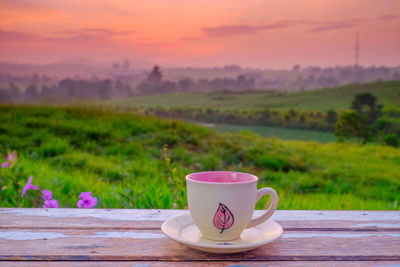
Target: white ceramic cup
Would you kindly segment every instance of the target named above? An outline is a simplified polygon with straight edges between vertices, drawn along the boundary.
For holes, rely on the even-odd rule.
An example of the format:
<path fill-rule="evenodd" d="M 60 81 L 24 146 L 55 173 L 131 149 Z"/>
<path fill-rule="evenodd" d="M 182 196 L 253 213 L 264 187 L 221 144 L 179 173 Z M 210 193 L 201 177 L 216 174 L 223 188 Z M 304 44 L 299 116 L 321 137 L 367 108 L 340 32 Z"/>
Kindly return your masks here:
<path fill-rule="evenodd" d="M 244 229 L 253 227 L 262 223 L 272 216 L 278 204 L 278 195 L 273 189 L 268 187 L 257 190 L 257 186 L 258 178 L 252 174 L 236 172 L 222 171 L 213 171 L 211 172 L 203 172 L 193 173 L 186 176 L 187 192 L 188 205 L 191 217 L 203 236 L 208 239 L 224 241 L 238 239 Z M 263 196 L 267 194 L 271 196 L 271 204 L 262 216 L 252 219 L 256 203 Z"/>

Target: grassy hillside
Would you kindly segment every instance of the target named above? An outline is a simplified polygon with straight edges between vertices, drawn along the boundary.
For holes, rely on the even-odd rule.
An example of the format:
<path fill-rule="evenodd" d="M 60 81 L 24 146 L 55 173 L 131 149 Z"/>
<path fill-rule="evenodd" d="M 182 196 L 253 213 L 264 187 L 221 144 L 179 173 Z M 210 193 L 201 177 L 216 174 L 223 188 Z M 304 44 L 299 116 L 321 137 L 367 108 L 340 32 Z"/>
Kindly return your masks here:
<path fill-rule="evenodd" d="M 26 198 L 19 197 L 28 176 L 34 176 L 33 183 L 43 189 L 50 189 L 62 207 L 76 207 L 79 192 L 90 191 L 99 199 L 98 208 L 172 208 L 176 202 L 178 208 L 186 207 L 186 200 L 184 176 L 190 172 L 210 170 L 232 170 L 254 173 L 260 177 L 259 187 L 270 186 L 276 189 L 280 197 L 279 209 L 400 209 L 400 149 L 375 145 L 337 144 L 318 144 L 313 142 L 285 141 L 266 139 L 249 133 L 235 134 L 220 134 L 206 128 L 177 121 L 156 119 L 115 112 L 77 108 L 20 107 L 0 106 L 0 152 L 3 159 L 10 150 L 16 150 L 19 158 L 11 168 L 0 168 L 0 206 L 19 206 L 24 207 L 41 206 L 40 202 L 33 203 L 28 200 L 35 192 L 31 190 Z M 265 198 L 258 206 L 264 204 Z"/>
<path fill-rule="evenodd" d="M 335 142 L 336 140 L 334 133 L 330 132 L 317 131 L 313 130 L 293 129 L 280 127 L 266 126 L 256 126 L 221 124 L 205 124 L 205 126 L 215 130 L 219 132 L 232 132 L 236 133 L 245 131 L 249 131 L 260 135 L 261 136 L 269 138 L 270 137 L 274 137 L 285 140 L 297 140 L 308 141 L 312 140 L 321 143 L 326 143 Z"/>
<path fill-rule="evenodd" d="M 124 99 L 114 99 L 107 103 L 123 107 L 133 107 L 137 106 L 152 107 L 158 106 L 169 107 L 180 107 L 184 106 L 191 107 L 214 108 L 256 108 L 293 109 L 300 110 L 325 111 L 330 109 L 337 110 L 349 108 L 355 95 L 362 92 L 370 92 L 377 96 L 379 102 L 388 108 L 400 107 L 400 81 L 390 81 L 386 82 L 378 82 L 366 84 L 355 84 L 325 89 L 291 93 L 265 92 L 260 91 L 246 92 L 227 91 L 176 93 L 140 96 Z"/>

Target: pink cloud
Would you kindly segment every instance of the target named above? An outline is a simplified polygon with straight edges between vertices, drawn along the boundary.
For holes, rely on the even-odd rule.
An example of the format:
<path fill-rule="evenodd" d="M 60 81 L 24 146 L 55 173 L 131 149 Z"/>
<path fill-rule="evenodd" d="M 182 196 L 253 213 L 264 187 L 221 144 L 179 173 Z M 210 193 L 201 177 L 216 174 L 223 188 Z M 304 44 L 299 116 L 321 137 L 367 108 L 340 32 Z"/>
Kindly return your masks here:
<path fill-rule="evenodd" d="M 32 42 L 42 42 L 48 44 L 66 44 L 66 43 L 79 46 L 86 43 L 91 43 L 94 41 L 100 41 L 104 44 L 111 42 L 111 36 L 120 36 L 127 35 L 135 31 L 123 31 L 119 32 L 108 29 L 102 28 L 86 28 L 88 29 L 72 30 L 63 31 L 55 33 L 52 37 L 48 37 L 40 35 L 31 34 L 13 31 L 0 30 L 0 43 L 13 43 L 17 42 L 21 43 Z"/>
<path fill-rule="evenodd" d="M 0 30 L 0 43 L 13 42 L 17 42 L 34 41 L 38 39 L 35 35 L 18 32 L 12 31 Z"/>
<path fill-rule="evenodd" d="M 104 28 L 83 28 L 85 29 L 71 30 L 67 30 L 56 33 L 62 34 L 78 36 L 80 35 L 99 36 L 112 36 L 125 35 L 137 32 L 132 30 L 130 31 L 114 31 L 110 29 Z"/>
<path fill-rule="evenodd" d="M 184 37 L 180 39 L 183 41 L 195 41 L 200 40 L 200 37 L 192 36 L 187 36 L 189 37 Z"/>
<path fill-rule="evenodd" d="M 366 18 L 355 18 L 344 21 L 332 21 L 326 22 L 307 20 L 283 20 L 279 22 L 273 24 L 257 25 L 238 25 L 222 26 L 203 28 L 203 32 L 204 32 L 210 37 L 227 37 L 236 35 L 255 34 L 262 31 L 271 29 L 291 27 L 296 25 L 315 26 L 308 31 L 313 32 L 322 32 L 352 27 L 359 23 L 371 20 Z M 384 19 L 391 19 L 395 16 L 385 16 Z"/>
<path fill-rule="evenodd" d="M 15 0 L 11 1 L 5 0 L 0 0 L 0 6 L 5 7 L 9 9 L 16 9 L 18 10 L 23 9 L 27 10 L 26 9 L 30 10 L 33 9 L 37 9 L 37 8 L 41 9 L 42 7 L 36 3 L 30 0 Z"/>
<path fill-rule="evenodd" d="M 259 26 L 251 25 L 235 25 L 223 26 L 211 27 L 203 28 L 203 32 L 204 32 L 210 37 L 225 37 L 237 35 L 241 35 L 254 34 L 259 32 L 262 31 L 271 29 L 282 28 L 289 26 L 289 24 L 285 23 L 274 23 L 276 24 L 257 25 Z"/>
<path fill-rule="evenodd" d="M 317 27 L 315 27 L 309 30 L 311 32 L 322 32 L 346 28 L 354 27 L 355 25 L 354 23 L 340 22 L 328 22 L 330 23 L 325 23 L 325 25 Z"/>
<path fill-rule="evenodd" d="M 380 20 L 389 20 L 396 19 L 400 18 L 400 15 L 386 14 L 384 15 L 379 16 L 375 19 Z"/>

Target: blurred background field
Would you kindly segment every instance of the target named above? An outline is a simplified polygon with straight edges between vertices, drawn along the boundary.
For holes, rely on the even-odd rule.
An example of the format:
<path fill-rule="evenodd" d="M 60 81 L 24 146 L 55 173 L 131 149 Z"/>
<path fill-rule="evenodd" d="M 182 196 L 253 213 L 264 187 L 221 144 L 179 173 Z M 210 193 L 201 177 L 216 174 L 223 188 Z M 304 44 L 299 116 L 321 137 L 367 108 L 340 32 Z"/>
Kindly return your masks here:
<path fill-rule="evenodd" d="M 220 124 L 199 124 L 209 128 L 210 128 L 219 132 L 231 132 L 235 133 L 240 132 L 248 132 L 255 133 L 261 136 L 265 137 L 280 138 L 278 139 L 289 140 L 314 141 L 320 143 L 328 143 L 335 142 L 336 138 L 333 132 L 324 131 L 308 130 L 290 128 L 269 126 L 249 125 L 248 126 L 244 125 Z"/>
<path fill-rule="evenodd" d="M 173 120 L 166 120 L 103 109 L 34 107 L 30 106 L 0 106 L 0 143 L 3 154 L 16 149 L 19 158 L 13 167 L 0 169 L 1 185 L 0 203 L 7 207 L 19 206 L 24 207 L 33 206 L 28 200 L 19 196 L 28 176 L 34 176 L 33 183 L 41 188 L 53 191 L 53 195 L 63 207 L 75 207 L 79 193 L 83 191 L 90 191 L 99 199 L 98 208 L 161 208 L 186 207 L 184 176 L 190 172 L 212 170 L 230 170 L 254 173 L 260 177 L 260 186 L 273 186 L 280 196 L 279 209 L 399 209 L 400 191 L 399 167 L 400 163 L 400 149 L 378 144 L 339 143 L 321 144 L 315 142 L 285 141 L 274 138 L 266 139 L 250 132 L 238 133 L 218 133 L 204 127 Z M 261 208 L 266 200 L 262 200 L 257 207 Z"/>
<path fill-rule="evenodd" d="M 119 110 L 125 110 L 141 114 L 199 122 L 218 131 L 227 132 L 239 132 L 243 130 L 249 130 L 265 137 L 274 136 L 281 139 L 315 141 L 324 143 L 336 141 L 334 134 L 335 127 L 340 113 L 350 109 L 352 101 L 357 94 L 370 93 L 376 95 L 378 104 L 383 105 L 383 115 L 378 121 L 391 131 L 400 135 L 400 81 L 389 81 L 364 84 L 354 84 L 345 86 L 313 90 L 305 92 L 253 91 L 233 91 L 225 90 L 202 92 L 170 93 L 145 95 L 128 98 L 119 98 L 106 101 L 99 101 L 94 104 Z"/>
<path fill-rule="evenodd" d="M 23 198 L 21 193 L 29 177 L 33 176 L 32 184 L 51 191 L 61 207 L 76 207 L 80 192 L 92 192 L 100 208 L 186 208 L 185 175 L 195 171 L 227 170 L 249 172 L 260 176 L 260 186 L 276 187 L 280 197 L 279 209 L 400 209 L 400 34 L 400 6 L 397 0 L 373 1 L 349 1 L 313 0 L 291 1 L 289 6 L 286 0 L 263 1 L 152 1 L 65 1 L 0 1 L 0 207 L 42 207 L 46 195 L 37 190 L 29 190 Z M 260 208 L 267 200 L 263 199 L 256 207 Z"/>
<path fill-rule="evenodd" d="M 265 91 L 263 90 L 221 90 L 202 92 L 188 92 L 152 94 L 121 99 L 116 99 L 106 102 L 118 107 L 191 107 L 212 108 L 235 109 L 268 108 L 272 109 L 287 110 L 291 109 L 324 112 L 328 110 L 341 110 L 349 108 L 350 101 L 357 94 L 367 92 L 374 94 L 385 107 L 389 109 L 400 107 L 400 81 L 387 81 L 385 82 L 380 82 L 357 84 L 353 84 L 341 86 L 301 92 L 288 92 L 276 90 Z"/>

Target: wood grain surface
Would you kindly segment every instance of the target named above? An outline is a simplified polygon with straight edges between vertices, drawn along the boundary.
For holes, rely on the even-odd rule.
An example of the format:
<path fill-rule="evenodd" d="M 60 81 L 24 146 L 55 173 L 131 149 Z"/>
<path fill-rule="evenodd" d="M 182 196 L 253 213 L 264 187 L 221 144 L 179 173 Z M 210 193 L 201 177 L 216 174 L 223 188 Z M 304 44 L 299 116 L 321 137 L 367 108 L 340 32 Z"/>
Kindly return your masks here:
<path fill-rule="evenodd" d="M 400 211 L 277 211 L 272 218 L 284 227 L 284 235 L 278 240 L 251 251 L 229 255 L 211 254 L 188 248 L 166 237 L 160 230 L 160 226 L 163 221 L 174 216 L 189 213 L 184 210 L 150 210 L 54 209 L 10 209 L 2 208 L 0 212 L 0 266 L 11 266 L 33 263 L 38 266 L 45 261 L 56 266 L 84 263 L 89 266 L 148 266 L 152 265 L 167 266 L 173 264 L 189 266 L 257 266 L 375 266 L 395 265 L 400 263 Z"/>

